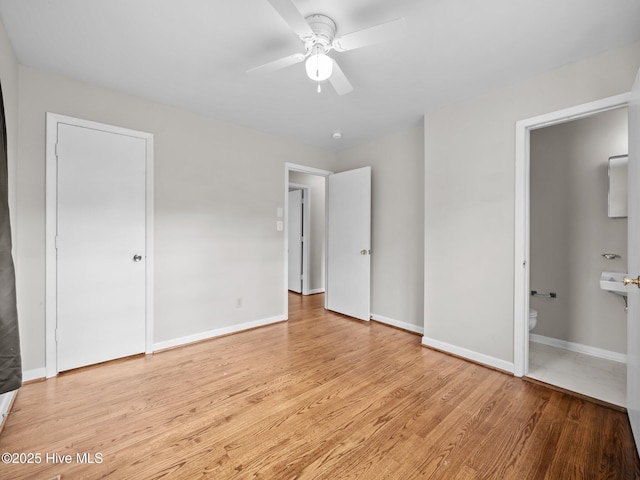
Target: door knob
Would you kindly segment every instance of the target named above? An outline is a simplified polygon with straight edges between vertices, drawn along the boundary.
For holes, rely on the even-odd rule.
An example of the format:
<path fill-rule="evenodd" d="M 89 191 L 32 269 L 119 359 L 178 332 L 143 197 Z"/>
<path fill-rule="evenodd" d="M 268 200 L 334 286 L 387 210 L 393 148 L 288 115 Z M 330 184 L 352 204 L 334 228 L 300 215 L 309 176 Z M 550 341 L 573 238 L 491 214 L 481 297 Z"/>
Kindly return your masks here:
<path fill-rule="evenodd" d="M 638 276 L 638 278 L 633 279 L 635 278 L 624 277 L 623 279 L 623 283 L 626 287 L 627 286 L 634 284 L 640 288 L 640 276 Z"/>
<path fill-rule="evenodd" d="M 140 262 L 142 260 L 142 256 L 138 254 L 135 254 L 133 257 L 133 261 L 136 262 Z"/>
<path fill-rule="evenodd" d="M 366 255 L 370 254 L 370 250 L 368 250 L 364 249 L 366 250 L 361 250 L 360 253 L 362 255 Z"/>

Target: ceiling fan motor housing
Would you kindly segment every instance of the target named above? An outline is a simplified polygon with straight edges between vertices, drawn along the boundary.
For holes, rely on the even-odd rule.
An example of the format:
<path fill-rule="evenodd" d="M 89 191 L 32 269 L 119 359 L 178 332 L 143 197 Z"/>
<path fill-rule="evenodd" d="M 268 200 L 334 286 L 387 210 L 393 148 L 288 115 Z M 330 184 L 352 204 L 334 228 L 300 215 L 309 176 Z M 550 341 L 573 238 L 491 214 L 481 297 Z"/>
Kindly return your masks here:
<path fill-rule="evenodd" d="M 331 50 L 333 41 L 336 33 L 336 23 L 330 18 L 321 14 L 313 14 L 305 18 L 314 33 L 312 37 L 304 40 L 308 51 L 314 50 L 314 47 L 321 46 L 325 53 Z"/>

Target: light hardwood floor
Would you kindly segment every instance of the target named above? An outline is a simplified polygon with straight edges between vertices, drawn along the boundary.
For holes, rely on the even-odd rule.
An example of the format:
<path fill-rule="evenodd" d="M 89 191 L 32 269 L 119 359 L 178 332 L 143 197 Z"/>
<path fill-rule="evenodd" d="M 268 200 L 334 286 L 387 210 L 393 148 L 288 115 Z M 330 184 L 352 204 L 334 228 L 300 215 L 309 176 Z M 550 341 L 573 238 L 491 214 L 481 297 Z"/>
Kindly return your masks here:
<path fill-rule="evenodd" d="M 63 374 L 53 379 L 23 386 L 0 438 L 0 452 L 41 453 L 41 464 L 14 465 L 0 464 L 0 479 L 48 479 L 61 473 L 61 478 L 168 479 L 405 479 L 424 478 L 466 480 L 475 479 L 640 479 L 640 464 L 634 447 L 626 414 L 422 347 L 418 336 L 373 322 L 365 323 L 323 311 L 323 295 L 308 297 L 290 295 L 290 321 L 149 356 L 127 359 Z M 47 462 L 44 454 L 72 455 L 71 465 Z M 101 455 L 102 463 L 78 464 L 77 454 Z"/>

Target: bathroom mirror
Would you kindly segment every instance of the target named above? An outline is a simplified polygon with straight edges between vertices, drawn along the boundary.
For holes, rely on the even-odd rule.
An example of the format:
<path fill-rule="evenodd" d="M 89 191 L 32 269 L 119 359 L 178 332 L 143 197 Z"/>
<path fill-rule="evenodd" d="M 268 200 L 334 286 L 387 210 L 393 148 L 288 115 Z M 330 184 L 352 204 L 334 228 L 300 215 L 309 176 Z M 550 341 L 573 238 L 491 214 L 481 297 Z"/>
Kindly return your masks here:
<path fill-rule="evenodd" d="M 608 216 L 614 218 L 623 217 L 627 217 L 627 177 L 628 155 L 621 155 L 609 157 L 608 164 L 609 187 L 608 196 Z"/>

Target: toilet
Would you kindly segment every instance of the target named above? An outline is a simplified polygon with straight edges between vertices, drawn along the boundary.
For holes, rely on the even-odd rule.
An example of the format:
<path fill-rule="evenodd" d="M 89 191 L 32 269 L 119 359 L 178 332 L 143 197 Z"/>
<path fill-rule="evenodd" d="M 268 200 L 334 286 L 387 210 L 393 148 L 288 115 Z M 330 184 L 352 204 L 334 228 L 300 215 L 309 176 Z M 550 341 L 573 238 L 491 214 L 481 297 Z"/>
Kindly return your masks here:
<path fill-rule="evenodd" d="M 538 313 L 535 309 L 531 308 L 529 308 L 528 323 L 529 332 L 530 331 L 536 326 L 537 322 L 537 317 Z"/>

